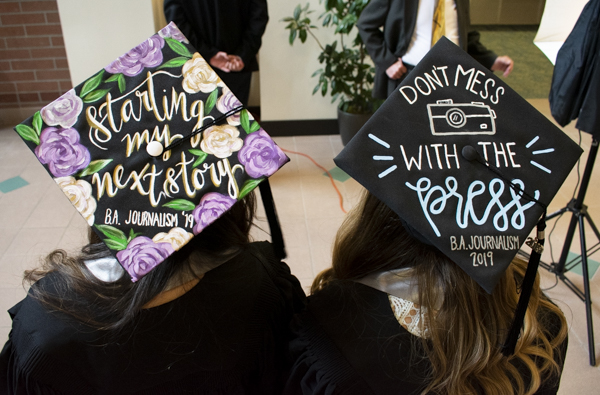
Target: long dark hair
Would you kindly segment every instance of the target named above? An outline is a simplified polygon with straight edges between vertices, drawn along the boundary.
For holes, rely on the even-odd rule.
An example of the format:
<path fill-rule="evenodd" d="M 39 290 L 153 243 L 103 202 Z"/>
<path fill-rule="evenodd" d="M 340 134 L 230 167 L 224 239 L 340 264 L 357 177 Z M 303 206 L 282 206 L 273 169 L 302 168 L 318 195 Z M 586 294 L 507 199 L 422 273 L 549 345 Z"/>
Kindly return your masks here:
<path fill-rule="evenodd" d="M 25 272 L 24 283 L 31 285 L 30 294 L 50 309 L 71 315 L 81 322 L 94 328 L 117 332 L 132 323 L 135 316 L 146 304 L 167 288 L 167 284 L 178 276 L 183 279 L 197 276 L 196 272 L 199 265 L 210 267 L 227 260 L 239 253 L 250 240 L 249 235 L 255 213 L 256 201 L 254 193 L 250 193 L 183 247 L 135 283 L 125 273 L 119 280 L 112 282 L 105 282 L 96 278 L 87 268 L 83 261 L 112 256 L 111 252 L 95 233 L 90 229 L 90 243 L 82 248 L 81 253 L 72 257 L 62 250 L 55 250 L 46 257 L 40 268 Z M 53 275 L 52 286 L 43 286 L 39 280 L 48 275 Z"/>
<path fill-rule="evenodd" d="M 486 394 L 532 394 L 539 388 L 543 374 L 559 375 L 559 366 L 555 360 L 557 350 L 566 337 L 567 326 L 562 312 L 541 293 L 537 277 L 526 314 L 524 329 L 513 356 L 507 358 L 502 355 L 499 345 L 503 344 L 518 301 L 518 285 L 524 275 L 527 263 L 516 258 L 490 296 L 457 265 L 436 249 L 420 242 L 409 234 L 396 214 L 378 199 L 367 192 L 360 203 L 348 216 L 338 232 L 334 246 L 332 267 L 320 273 L 313 282 L 311 291 L 315 293 L 337 279 L 356 280 L 372 273 L 402 268 L 412 268 L 419 285 L 419 302 L 428 334 L 421 342 L 431 366 L 430 382 L 423 393 L 450 394 L 474 394 L 484 388 Z M 560 328 L 548 328 L 548 315 L 557 315 Z M 524 371 L 517 370 L 515 366 L 521 366 Z"/>

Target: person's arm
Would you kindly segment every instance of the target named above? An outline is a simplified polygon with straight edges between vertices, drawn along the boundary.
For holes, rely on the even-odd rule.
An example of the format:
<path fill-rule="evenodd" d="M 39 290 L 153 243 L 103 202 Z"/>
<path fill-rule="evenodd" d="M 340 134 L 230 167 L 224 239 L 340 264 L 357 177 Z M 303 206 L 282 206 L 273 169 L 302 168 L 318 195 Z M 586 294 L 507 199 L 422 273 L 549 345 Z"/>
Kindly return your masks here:
<path fill-rule="evenodd" d="M 242 68 L 249 64 L 259 51 L 262 43 L 262 37 L 265 31 L 269 18 L 268 13 L 268 9 L 266 0 L 252 0 L 250 7 L 250 12 L 248 25 L 245 32 L 243 34 L 243 39 L 241 45 L 232 53 L 240 58 L 237 60 L 242 62 Z M 233 70 L 240 71 L 233 68 L 231 69 Z"/>
<path fill-rule="evenodd" d="M 357 28 L 369 54 L 376 66 L 382 69 L 386 70 L 391 66 L 398 62 L 398 57 L 393 54 L 389 49 L 386 44 L 384 35 L 381 29 L 385 23 L 389 10 L 389 5 L 387 0 L 372 0 L 364 9 L 357 23 Z"/>
<path fill-rule="evenodd" d="M 468 33 L 467 52 L 480 63 L 484 66 L 493 71 L 502 71 L 505 78 L 511 72 L 514 66 L 513 60 L 507 56 L 498 56 L 493 51 L 486 48 L 480 41 L 480 34 L 476 31 L 471 31 Z"/>

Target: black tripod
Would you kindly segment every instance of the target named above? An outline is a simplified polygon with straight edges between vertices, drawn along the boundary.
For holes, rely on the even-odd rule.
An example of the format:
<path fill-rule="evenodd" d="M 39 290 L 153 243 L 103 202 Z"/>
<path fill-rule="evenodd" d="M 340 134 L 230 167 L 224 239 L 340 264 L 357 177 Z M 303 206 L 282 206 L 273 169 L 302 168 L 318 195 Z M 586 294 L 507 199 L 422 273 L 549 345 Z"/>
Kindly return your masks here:
<path fill-rule="evenodd" d="M 547 216 L 547 220 L 560 216 L 568 211 L 572 212 L 572 216 L 560 258 L 558 262 L 549 264 L 540 263 L 540 265 L 556 275 L 564 283 L 585 303 L 586 309 L 588 340 L 590 365 L 595 366 L 596 362 L 591 302 L 588 266 L 588 257 L 600 249 L 600 233 L 594 223 L 587 210 L 587 206 L 583 204 L 584 199 L 589 183 L 596 156 L 598 151 L 598 140 L 593 138 L 591 147 L 579 190 L 576 198 L 571 200 L 567 206 Z M 580 263 L 582 264 L 582 271 L 584 290 L 583 292 L 565 276 L 565 272 L 570 270 Z M 579 225 L 579 230 L 581 250 L 581 254 L 567 262 L 569 251 L 577 225 Z M 588 249 L 586 245 L 584 223 L 586 219 L 595 234 L 598 242 Z"/>

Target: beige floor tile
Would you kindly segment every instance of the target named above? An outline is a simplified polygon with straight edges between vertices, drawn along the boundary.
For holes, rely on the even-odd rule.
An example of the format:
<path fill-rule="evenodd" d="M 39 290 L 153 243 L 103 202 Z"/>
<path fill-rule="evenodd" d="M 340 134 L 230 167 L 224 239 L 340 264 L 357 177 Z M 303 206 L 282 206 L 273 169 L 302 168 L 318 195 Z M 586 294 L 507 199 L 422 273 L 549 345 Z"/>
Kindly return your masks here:
<path fill-rule="evenodd" d="M 0 228 L 0 257 L 2 257 L 4 253 L 8 248 L 15 238 L 19 232 L 19 228 Z M 0 284 L 2 283 L 0 280 Z"/>
<path fill-rule="evenodd" d="M 30 213 L 33 211 L 33 210 L 46 194 L 47 190 L 51 187 L 53 187 L 53 182 L 46 176 L 48 182 L 39 183 L 30 181 L 23 177 L 30 184 L 2 195 L 0 198 L 0 210 L 4 210 L 1 206 L 13 206 L 17 205 L 22 207 L 22 209 Z"/>
<path fill-rule="evenodd" d="M 40 256 L 45 255 L 57 247 L 60 240 L 65 232 L 66 227 L 61 227 L 59 228 L 22 228 L 16 236 L 5 252 L 3 256 L 19 256 L 26 255 L 29 257 L 36 259 Z"/>
<path fill-rule="evenodd" d="M 20 229 L 30 216 L 33 209 L 35 205 L 28 204 L 26 201 L 19 204 L 10 204 L 4 205 L 0 204 L 0 228 Z"/>

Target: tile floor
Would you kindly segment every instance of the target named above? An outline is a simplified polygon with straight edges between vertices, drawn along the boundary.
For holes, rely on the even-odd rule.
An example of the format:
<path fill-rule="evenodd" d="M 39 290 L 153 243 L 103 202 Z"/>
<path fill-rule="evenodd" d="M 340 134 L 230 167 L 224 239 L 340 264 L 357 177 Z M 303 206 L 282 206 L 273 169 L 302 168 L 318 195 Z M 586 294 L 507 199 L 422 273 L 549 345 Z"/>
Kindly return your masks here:
<path fill-rule="evenodd" d="M 87 224 L 72 208 L 58 187 L 52 182 L 34 156 L 11 129 L 0 129 L 0 345 L 4 342 L 10 329 L 10 317 L 4 311 L 24 297 L 25 291 L 21 283 L 23 270 L 34 267 L 43 255 L 56 248 L 74 250 L 85 242 Z M 273 177 L 271 183 L 282 225 L 288 254 L 287 262 L 307 290 L 315 274 L 330 265 L 331 243 L 345 215 L 336 192 L 327 176 L 308 158 L 299 154 L 288 153 L 292 161 Z M 541 269 L 543 286 L 564 311 L 570 325 L 570 337 L 568 354 L 560 392 L 563 395 L 596 393 L 600 380 L 600 369 L 589 365 L 584 304 L 560 281 L 556 284 L 555 275 Z M 327 170 L 334 169 L 333 157 L 343 148 L 338 135 L 327 136 L 279 137 L 274 139 L 283 149 L 308 155 Z M 361 188 L 354 180 L 345 178 L 334 170 L 335 183 L 343 198 L 343 209 L 348 210 L 357 202 Z M 600 170 L 596 170 L 592 175 L 586 201 L 591 217 L 600 222 Z M 596 356 L 600 361 L 600 275 L 594 275 L 591 282 L 595 326 Z M 564 206 L 571 199 L 577 180 L 577 172 L 573 171 L 548 210 L 552 212 Z M 566 214 L 557 224 L 551 238 L 555 260 L 560 255 L 568 224 Z M 534 99 L 531 103 L 549 117 L 548 100 Z M 583 133 L 582 146 L 585 151 L 581 167 L 582 174 L 591 140 L 590 136 Z M 575 270 L 566 274 L 575 284 L 582 285 L 582 278 Z M 257 227 L 253 233 L 256 239 L 269 239 L 268 235 Z M 571 126 L 564 129 L 576 142 L 580 137 Z M 259 212 L 258 226 L 268 230 L 263 214 Z M 600 259 L 600 252 L 590 256 L 594 261 L 594 274 Z M 590 229 L 587 229 L 588 244 L 596 243 Z M 543 262 L 552 262 L 548 247 L 543 257 Z M 578 235 L 571 251 L 578 253 Z"/>

